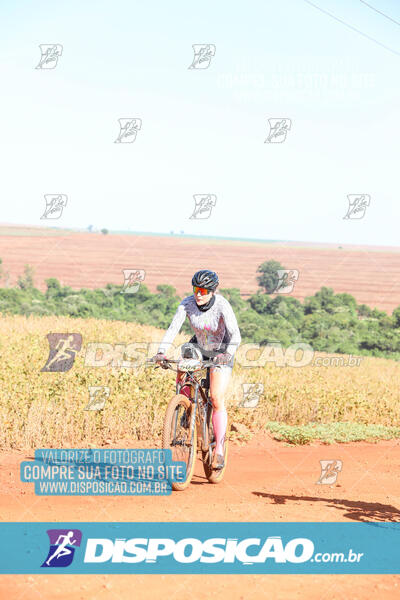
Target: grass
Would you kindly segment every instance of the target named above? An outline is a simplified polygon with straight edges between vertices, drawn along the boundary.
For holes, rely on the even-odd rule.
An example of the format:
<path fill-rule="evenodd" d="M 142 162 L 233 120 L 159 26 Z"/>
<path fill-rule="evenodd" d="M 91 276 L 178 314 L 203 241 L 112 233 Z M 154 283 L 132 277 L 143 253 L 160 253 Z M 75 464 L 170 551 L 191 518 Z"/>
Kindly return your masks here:
<path fill-rule="evenodd" d="M 280 441 L 285 441 L 291 444 L 300 445 L 307 444 L 313 441 L 319 441 L 327 444 L 360 441 L 376 441 L 381 439 L 386 440 L 400 437 L 400 427 L 380 425 L 378 424 L 369 424 L 346 422 L 322 423 L 310 423 L 303 425 L 292 426 L 283 423 L 273 422 L 266 423 L 266 429 L 271 433 L 273 438 Z"/>
<path fill-rule="evenodd" d="M 100 446 L 109 443 L 145 440 L 160 441 L 166 405 L 175 392 L 174 372 L 141 367 L 128 369 L 116 366 L 90 367 L 85 364 L 87 345 L 91 342 L 126 345 L 135 342 L 152 342 L 147 355 L 154 355 L 164 332 L 156 328 L 123 322 L 50 316 L 44 317 L 4 316 L 0 315 L 0 449 L 57 447 L 62 448 Z M 265 431 L 266 425 L 275 438 L 294 443 L 306 443 L 317 438 L 327 442 L 400 437 L 399 419 L 400 409 L 400 362 L 365 356 L 358 367 L 317 367 L 310 365 L 302 368 L 278 367 L 269 362 L 262 368 L 245 368 L 236 363 L 227 393 L 228 421 L 245 424 L 250 434 Z M 51 332 L 82 333 L 82 350 L 77 353 L 72 368 L 66 372 L 40 372 L 48 357 L 47 335 Z M 89 386 L 109 386 L 110 394 L 102 411 L 84 411 L 89 399 Z M 265 388 L 255 408 L 242 408 L 244 383 L 261 383 Z M 188 340 L 188 335 L 178 335 L 175 341 L 176 346 Z"/>

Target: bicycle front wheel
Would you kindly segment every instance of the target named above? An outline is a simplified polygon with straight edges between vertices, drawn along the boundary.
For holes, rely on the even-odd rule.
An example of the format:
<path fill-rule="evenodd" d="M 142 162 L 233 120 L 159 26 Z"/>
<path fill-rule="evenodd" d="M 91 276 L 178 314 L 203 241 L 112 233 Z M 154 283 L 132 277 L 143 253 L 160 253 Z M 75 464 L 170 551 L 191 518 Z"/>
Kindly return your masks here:
<path fill-rule="evenodd" d="M 196 427 L 194 427 L 192 437 L 190 430 L 191 417 L 194 406 L 186 396 L 182 395 L 176 395 L 171 400 L 168 405 L 164 421 L 162 440 L 162 449 L 171 449 L 173 461 L 183 461 L 186 465 L 186 480 L 178 482 L 171 482 L 172 489 L 176 491 L 182 491 L 188 486 L 192 478 L 194 472 L 197 441 L 197 434 Z"/>

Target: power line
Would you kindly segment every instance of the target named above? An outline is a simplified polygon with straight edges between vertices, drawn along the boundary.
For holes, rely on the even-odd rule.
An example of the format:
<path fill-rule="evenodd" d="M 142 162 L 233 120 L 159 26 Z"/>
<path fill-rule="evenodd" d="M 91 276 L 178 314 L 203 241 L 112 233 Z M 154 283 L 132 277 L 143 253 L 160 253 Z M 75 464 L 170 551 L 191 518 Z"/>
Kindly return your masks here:
<path fill-rule="evenodd" d="M 371 41 L 375 42 L 378 45 L 398 56 L 400 56 L 400 53 L 393 49 L 383 44 L 374 38 L 368 35 L 351 25 L 340 19 L 331 13 L 323 9 L 309 0 L 303 0 L 308 4 L 319 10 L 325 14 L 326 14 L 332 18 L 337 21 Z"/>
<path fill-rule="evenodd" d="M 394 23 L 400 26 L 400 22 L 399 22 L 382 12 L 377 9 L 363 0 L 360 0 L 360 3 L 361 2 L 376 12 L 380 14 L 388 19 Z"/>

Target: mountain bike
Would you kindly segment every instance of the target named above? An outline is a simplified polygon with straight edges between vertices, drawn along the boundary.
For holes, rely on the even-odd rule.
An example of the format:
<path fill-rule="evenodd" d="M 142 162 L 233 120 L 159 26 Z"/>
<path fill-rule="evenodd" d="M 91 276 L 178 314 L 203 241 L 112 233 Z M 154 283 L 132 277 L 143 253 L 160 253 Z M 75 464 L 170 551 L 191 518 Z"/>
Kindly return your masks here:
<path fill-rule="evenodd" d="M 220 469 L 212 468 L 213 454 L 216 444 L 212 421 L 213 406 L 209 396 L 210 380 L 210 368 L 216 364 L 210 361 L 183 358 L 179 360 L 168 359 L 164 361 L 168 368 L 174 371 L 180 371 L 184 373 L 183 378 L 176 384 L 176 395 L 170 400 L 165 414 L 162 439 L 162 448 L 172 450 L 172 460 L 186 462 L 186 480 L 177 482 L 171 482 L 172 490 L 181 491 L 187 488 L 193 476 L 195 465 L 195 459 L 198 452 L 202 461 L 205 475 L 210 483 L 216 484 L 222 481 L 227 464 L 228 446 L 228 441 L 225 436 L 224 449 L 224 467 Z M 183 386 L 188 386 L 190 390 L 190 399 L 185 395 L 180 393 Z M 206 377 L 201 379 L 201 373 L 206 368 Z M 155 364 L 153 360 L 148 359 L 146 365 Z M 177 368 L 173 368 L 173 364 L 177 364 Z"/>

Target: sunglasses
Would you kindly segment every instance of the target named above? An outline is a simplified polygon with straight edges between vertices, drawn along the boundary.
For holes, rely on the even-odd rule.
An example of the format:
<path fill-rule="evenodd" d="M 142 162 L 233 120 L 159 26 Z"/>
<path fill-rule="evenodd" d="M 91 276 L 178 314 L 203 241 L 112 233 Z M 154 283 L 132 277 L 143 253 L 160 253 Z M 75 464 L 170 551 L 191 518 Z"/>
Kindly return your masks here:
<path fill-rule="evenodd" d="M 194 295 L 197 295 L 199 292 L 201 296 L 208 295 L 212 291 L 205 288 L 193 286 L 195 287 L 193 287 Z"/>

